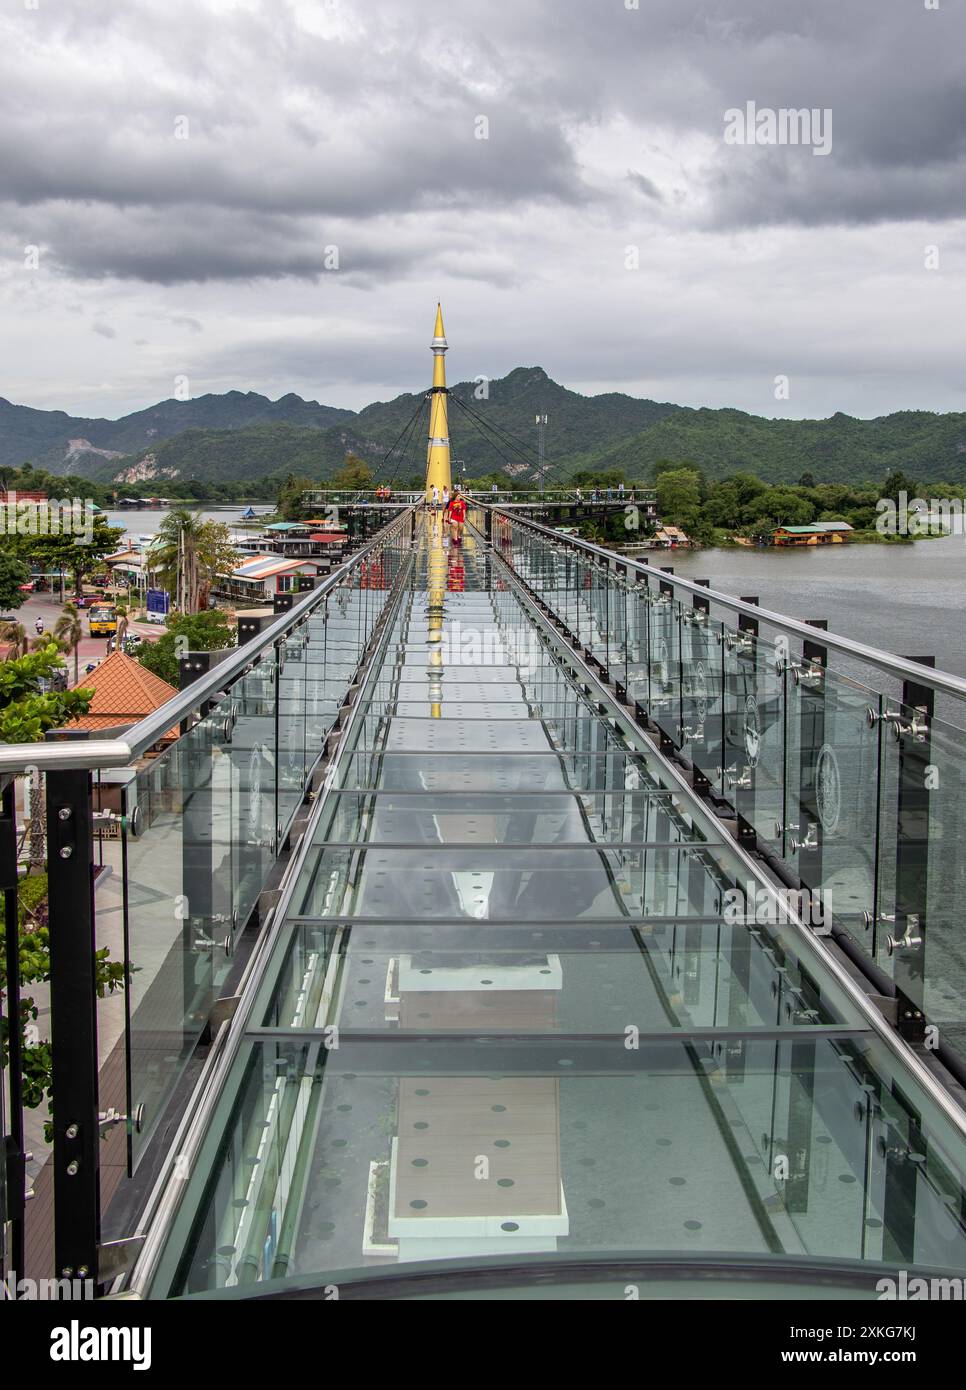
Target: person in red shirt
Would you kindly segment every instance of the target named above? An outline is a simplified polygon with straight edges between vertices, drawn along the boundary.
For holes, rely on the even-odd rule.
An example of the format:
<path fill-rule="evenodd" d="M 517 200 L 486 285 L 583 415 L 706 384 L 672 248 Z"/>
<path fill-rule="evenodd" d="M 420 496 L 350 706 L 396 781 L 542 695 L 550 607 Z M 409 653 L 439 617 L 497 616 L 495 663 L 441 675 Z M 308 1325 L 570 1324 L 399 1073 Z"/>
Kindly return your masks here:
<path fill-rule="evenodd" d="M 457 484 L 446 508 L 446 518 L 450 525 L 452 543 L 461 544 L 467 509 L 466 502 Z"/>

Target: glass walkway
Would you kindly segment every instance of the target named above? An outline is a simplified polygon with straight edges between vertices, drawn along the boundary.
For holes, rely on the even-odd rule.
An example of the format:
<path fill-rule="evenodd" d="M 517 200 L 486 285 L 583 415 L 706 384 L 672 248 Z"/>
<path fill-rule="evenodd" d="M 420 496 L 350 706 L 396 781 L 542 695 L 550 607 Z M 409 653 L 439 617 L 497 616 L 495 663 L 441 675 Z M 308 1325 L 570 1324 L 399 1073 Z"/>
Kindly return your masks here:
<path fill-rule="evenodd" d="M 834 1284 L 836 1297 L 874 1297 L 876 1271 L 898 1268 L 966 1271 L 963 1126 L 954 1105 L 776 885 L 635 726 L 585 658 L 529 596 L 504 549 L 491 547 L 480 522 L 454 547 L 419 513 L 415 542 L 363 685 L 347 718 L 273 920 L 264 965 L 243 989 L 230 1045 L 182 1139 L 134 1285 L 146 1297 L 358 1296 L 373 1297 L 617 1297 L 637 1277 L 669 1282 L 696 1270 L 735 1297 L 806 1296 Z"/>

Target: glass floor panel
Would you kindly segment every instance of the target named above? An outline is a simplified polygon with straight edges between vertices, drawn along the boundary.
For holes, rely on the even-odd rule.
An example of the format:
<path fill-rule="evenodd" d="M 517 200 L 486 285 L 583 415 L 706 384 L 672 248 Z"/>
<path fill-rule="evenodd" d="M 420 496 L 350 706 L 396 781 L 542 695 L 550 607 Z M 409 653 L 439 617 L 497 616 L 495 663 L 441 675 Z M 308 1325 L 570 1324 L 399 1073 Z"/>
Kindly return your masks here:
<path fill-rule="evenodd" d="M 358 921 L 350 927 L 311 922 L 294 925 L 277 977 L 265 982 L 268 1001 L 255 1010 L 262 1025 L 284 1029 L 336 1027 L 340 1030 L 443 1032 L 610 1034 L 616 1047 L 632 1046 L 637 1035 L 678 1029 L 779 1030 L 831 1027 L 866 1028 L 865 1021 L 834 980 L 816 981 L 812 961 L 797 948 L 789 928 L 752 929 L 721 923 L 693 923 L 686 919 L 640 928 L 617 924 L 605 931 L 552 926 L 491 928 L 483 939 L 476 929 L 453 923 L 388 924 L 377 928 Z"/>
<path fill-rule="evenodd" d="M 889 1062 L 866 1038 L 800 1037 L 741 1042 L 719 1058 L 708 1043 L 667 1041 L 643 1045 L 621 1070 L 602 1055 L 552 1045 L 538 1058 L 532 1045 L 502 1048 L 482 1066 L 479 1045 L 424 1041 L 403 1060 L 397 1046 L 343 1039 L 335 1050 L 316 1039 L 252 1040 L 246 1045 L 202 1166 L 209 1179 L 207 1197 L 161 1271 L 174 1294 L 235 1287 L 270 1278 L 362 1269 L 365 1265 L 532 1254 L 677 1252 L 817 1256 L 868 1261 L 870 1284 L 881 1261 L 964 1270 L 966 1249 L 961 1221 L 962 1174 L 950 1159 L 941 1122 L 911 1112 L 890 1094 Z"/>
<path fill-rule="evenodd" d="M 376 749 L 349 755 L 340 762 L 338 784 L 344 788 L 375 787 L 385 790 L 439 791 L 464 790 L 521 792 L 546 790 L 611 792 L 647 786 L 650 771 L 639 757 L 617 752 L 602 755 L 585 753 L 567 754 L 549 750 L 541 754 L 504 754 L 498 757 L 475 750 L 438 754 L 430 761 L 417 749 L 386 752 Z"/>
<path fill-rule="evenodd" d="M 752 868 L 653 749 L 630 750 L 566 670 L 534 612 L 471 529 L 462 548 L 443 546 L 430 524 L 418 534 L 415 562 L 321 801 L 285 913 L 157 1269 L 154 1295 L 240 1294 L 257 1286 L 469 1262 L 666 1255 L 695 1261 L 854 1261 L 872 1289 L 882 1267 L 966 1269 L 966 1203 L 961 1130 L 886 1042 L 810 934 L 783 915 L 766 921 L 741 892 Z"/>
<path fill-rule="evenodd" d="M 703 916 L 722 913 L 726 886 L 710 874 L 711 862 L 697 858 L 701 852 L 690 846 L 655 850 L 582 845 L 455 849 L 437 844 L 408 850 L 384 846 L 326 847 L 316 851 L 295 899 L 297 915 L 423 918 L 464 916 L 482 921 L 664 915 L 670 912 Z"/>
<path fill-rule="evenodd" d="M 553 791 L 504 794 L 461 791 L 340 792 L 329 799 L 314 837 L 317 842 L 370 842 L 381 845 L 424 844 L 538 845 L 629 842 L 633 845 L 669 846 L 704 838 L 685 818 L 672 812 L 666 795 L 642 791 L 617 793 L 600 799 L 592 795 Z"/>

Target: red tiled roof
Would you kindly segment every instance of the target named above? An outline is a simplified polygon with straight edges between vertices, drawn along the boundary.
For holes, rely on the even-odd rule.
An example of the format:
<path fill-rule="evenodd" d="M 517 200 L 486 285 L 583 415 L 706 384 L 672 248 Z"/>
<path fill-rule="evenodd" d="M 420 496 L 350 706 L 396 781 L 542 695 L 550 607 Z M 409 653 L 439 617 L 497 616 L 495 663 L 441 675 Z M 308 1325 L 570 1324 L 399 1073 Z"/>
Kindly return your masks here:
<path fill-rule="evenodd" d="M 95 729 L 136 722 L 157 709 L 177 693 L 174 687 L 122 652 L 115 651 L 98 665 L 94 671 L 81 677 L 77 686 L 95 690 L 89 712 L 73 721 L 73 727 Z M 164 737 L 178 736 L 176 727 Z"/>

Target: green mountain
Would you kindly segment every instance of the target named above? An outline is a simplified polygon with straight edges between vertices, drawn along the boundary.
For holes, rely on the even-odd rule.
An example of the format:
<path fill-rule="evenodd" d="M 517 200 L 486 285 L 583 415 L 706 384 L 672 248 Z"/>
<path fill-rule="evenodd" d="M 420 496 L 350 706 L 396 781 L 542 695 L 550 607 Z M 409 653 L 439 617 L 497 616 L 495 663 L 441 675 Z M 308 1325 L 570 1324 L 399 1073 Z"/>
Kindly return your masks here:
<path fill-rule="evenodd" d="M 752 472 L 771 482 L 796 482 L 803 473 L 811 472 L 817 481 L 848 483 L 879 480 L 895 469 L 915 478 L 966 483 L 966 413 L 901 412 L 866 421 L 840 414 L 824 420 L 768 419 L 729 409 L 679 409 L 648 430 L 599 453 L 594 466 L 623 468 L 630 476 L 649 476 L 658 459 L 693 460 L 709 478 L 719 478 L 740 470 Z"/>
<path fill-rule="evenodd" d="M 468 381 L 451 388 L 450 429 L 453 451 L 471 477 L 501 469 L 522 480 L 529 478 L 537 461 L 535 415 L 548 414 L 547 459 L 551 480 L 565 478 L 578 469 L 621 469 L 628 479 L 648 480 L 659 460 L 693 461 L 710 479 L 748 470 L 772 482 L 796 482 L 805 472 L 824 482 L 873 482 L 898 469 L 915 478 L 966 485 L 966 415 L 907 411 L 865 421 L 839 413 L 826 420 L 769 419 L 730 409 L 693 409 L 612 393 L 587 397 L 557 384 L 540 367 L 520 367 L 483 387 Z M 48 471 L 103 482 L 163 481 L 238 482 L 293 473 L 326 481 L 342 467 L 348 451 L 363 457 L 378 477 L 406 479 L 423 469 L 429 397 L 419 392 L 372 404 L 357 412 L 320 405 L 291 394 L 273 402 L 255 393 L 230 392 L 186 402 L 169 400 L 116 421 L 86 419 L 15 406 L 0 398 L 0 466 L 30 461 Z"/>
<path fill-rule="evenodd" d="M 150 449 L 157 444 L 190 429 L 240 429 L 259 424 L 288 423 L 322 430 L 352 416 L 353 412 L 305 401 L 292 393 L 274 402 L 256 393 L 232 391 L 221 395 L 209 394 L 187 401 L 170 399 L 116 420 L 73 417 L 61 411 L 45 411 L 14 405 L 0 397 L 0 465 L 17 466 L 28 461 L 54 474 L 76 473 L 83 476 L 108 475 L 112 461 Z"/>

